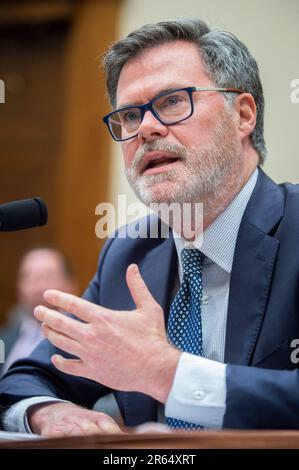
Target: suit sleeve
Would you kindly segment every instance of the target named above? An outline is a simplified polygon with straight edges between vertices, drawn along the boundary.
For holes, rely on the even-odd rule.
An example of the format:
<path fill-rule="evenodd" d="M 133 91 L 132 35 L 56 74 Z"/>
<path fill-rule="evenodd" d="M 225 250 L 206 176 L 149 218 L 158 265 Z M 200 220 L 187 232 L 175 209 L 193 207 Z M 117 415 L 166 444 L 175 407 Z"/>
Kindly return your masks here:
<path fill-rule="evenodd" d="M 59 354 L 67 358 L 74 357 L 52 345 L 46 338 L 34 350 L 29 357 L 16 361 L 9 369 L 0 382 L 0 405 L 6 408 L 23 399 L 39 396 L 45 396 L 63 399 L 88 408 L 92 408 L 97 399 L 111 392 L 110 389 L 91 380 L 66 374 L 59 371 L 53 366 L 50 359 L 55 354 Z M 110 238 L 105 245 L 100 256 L 98 269 L 83 297 L 90 301 L 98 304 L 100 300 L 100 283 L 101 269 L 112 241 Z"/>
<path fill-rule="evenodd" d="M 262 369 L 254 367 L 232 365 L 228 365 L 226 369 L 227 392 L 226 407 L 223 424 L 223 428 L 256 429 L 299 429 L 299 370 L 276 370 Z"/>

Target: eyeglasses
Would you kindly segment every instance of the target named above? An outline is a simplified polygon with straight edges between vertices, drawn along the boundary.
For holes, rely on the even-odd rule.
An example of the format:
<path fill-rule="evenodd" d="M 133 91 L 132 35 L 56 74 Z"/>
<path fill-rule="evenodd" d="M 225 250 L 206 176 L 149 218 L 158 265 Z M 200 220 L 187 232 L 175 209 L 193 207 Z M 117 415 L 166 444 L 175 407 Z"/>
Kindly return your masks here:
<path fill-rule="evenodd" d="M 128 106 L 118 109 L 110 113 L 103 118 L 104 123 L 106 124 L 113 139 L 117 141 L 125 141 L 133 138 L 138 135 L 140 125 L 144 117 L 146 111 L 150 111 L 154 115 L 156 119 L 164 125 L 172 125 L 183 121 L 189 118 L 193 114 L 194 108 L 192 93 L 194 92 L 217 91 L 215 92 L 245 93 L 241 89 L 233 88 L 220 88 L 198 87 L 186 87 L 169 91 L 161 94 L 150 101 L 142 105 Z"/>

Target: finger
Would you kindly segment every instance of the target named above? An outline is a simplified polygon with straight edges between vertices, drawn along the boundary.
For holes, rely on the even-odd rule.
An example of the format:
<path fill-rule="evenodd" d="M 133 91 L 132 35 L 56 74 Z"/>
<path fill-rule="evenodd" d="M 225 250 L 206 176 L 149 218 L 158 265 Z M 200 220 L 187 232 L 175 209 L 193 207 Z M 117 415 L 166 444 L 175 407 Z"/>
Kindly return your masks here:
<path fill-rule="evenodd" d="M 95 314 L 99 314 L 101 310 L 107 310 L 103 308 L 74 295 L 66 293 L 61 291 L 55 290 L 47 290 L 44 294 L 44 298 L 46 302 L 54 306 L 73 314 L 77 317 L 86 322 L 89 323 L 93 320 Z"/>
<path fill-rule="evenodd" d="M 121 429 L 119 427 L 112 419 L 107 416 L 105 416 L 97 420 L 97 424 L 100 431 L 100 432 L 104 433 L 113 434 L 118 433 L 122 433 Z"/>
<path fill-rule="evenodd" d="M 80 343 L 50 328 L 46 324 L 42 324 L 42 329 L 44 333 L 47 338 L 53 345 L 62 350 L 68 353 L 77 356 L 79 359 L 81 356 L 83 352 L 84 354 L 83 348 Z"/>
<path fill-rule="evenodd" d="M 92 434 L 101 434 L 102 432 L 98 425 L 92 421 L 88 420 L 86 420 L 81 422 L 80 423 L 80 427 L 82 428 L 83 434 L 87 434 L 85 435 Z"/>
<path fill-rule="evenodd" d="M 53 330 L 57 331 L 76 340 L 80 340 L 82 337 L 82 331 L 85 327 L 85 324 L 79 321 L 70 318 L 64 314 L 57 311 L 44 306 L 37 306 L 34 310 L 34 316 L 40 321 L 44 323 Z"/>
<path fill-rule="evenodd" d="M 136 264 L 131 264 L 127 269 L 126 278 L 127 284 L 137 309 L 139 309 L 147 304 L 156 304 L 155 300 L 148 289 L 142 277 Z"/>
<path fill-rule="evenodd" d="M 56 354 L 51 357 L 51 361 L 54 366 L 59 370 L 62 372 L 67 373 L 71 375 L 80 376 L 88 378 L 90 378 L 86 376 L 85 370 L 86 368 L 83 363 L 80 359 L 67 359 L 63 357 L 60 355 Z"/>

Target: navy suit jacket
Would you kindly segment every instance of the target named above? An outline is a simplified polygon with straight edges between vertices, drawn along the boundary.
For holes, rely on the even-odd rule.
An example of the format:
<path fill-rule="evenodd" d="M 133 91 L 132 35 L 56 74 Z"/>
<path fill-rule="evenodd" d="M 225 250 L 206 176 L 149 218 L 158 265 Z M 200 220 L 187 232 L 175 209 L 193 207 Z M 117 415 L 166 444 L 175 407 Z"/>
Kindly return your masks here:
<path fill-rule="evenodd" d="M 258 180 L 241 222 L 236 245 L 231 277 L 225 349 L 225 361 L 227 365 L 227 399 L 223 427 L 228 428 L 299 428 L 299 374 L 296 363 L 291 362 L 291 341 L 299 336 L 299 186 L 290 184 L 277 185 L 260 170 Z M 137 263 L 148 287 L 165 312 L 165 322 L 169 310 L 170 298 L 177 272 L 177 256 L 172 236 L 168 238 L 113 238 L 108 240 L 100 255 L 98 271 L 85 293 L 85 298 L 111 309 L 128 310 L 135 308 L 125 281 L 125 270 L 130 263 Z M 35 350 L 29 358 L 16 362 L 0 383 L 1 405 L 6 407 L 23 398 L 41 395 L 56 396 L 90 408 L 99 397 L 110 392 L 108 388 L 89 380 L 61 373 L 52 366 L 49 359 L 57 350 L 46 339 Z M 114 391 L 126 425 L 132 426 L 157 419 L 157 402 L 151 397 L 140 393 Z M 148 224 L 157 223 L 156 217 L 149 217 Z"/>
<path fill-rule="evenodd" d="M 20 318 L 16 318 L 6 326 L 0 329 L 0 339 L 4 342 L 5 348 L 5 357 L 9 357 L 8 356 L 18 338 L 20 332 L 21 324 L 21 320 Z M 0 362 L 0 376 L 2 375 L 2 371 L 4 364 Z"/>

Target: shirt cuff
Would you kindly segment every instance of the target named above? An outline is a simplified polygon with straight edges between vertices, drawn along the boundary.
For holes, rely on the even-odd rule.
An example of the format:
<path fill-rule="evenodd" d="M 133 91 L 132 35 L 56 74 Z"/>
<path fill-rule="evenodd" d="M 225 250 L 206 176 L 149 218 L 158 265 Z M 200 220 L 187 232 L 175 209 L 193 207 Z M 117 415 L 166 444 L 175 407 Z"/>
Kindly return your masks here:
<path fill-rule="evenodd" d="M 28 399 L 24 399 L 11 406 L 4 414 L 3 418 L 4 430 L 10 432 L 33 433 L 29 425 L 27 417 L 27 413 L 30 407 L 43 403 L 47 403 L 59 401 L 60 402 L 66 402 L 63 400 L 49 396 L 40 396 L 38 397 L 33 397 Z"/>
<path fill-rule="evenodd" d="M 198 424 L 206 428 L 221 428 L 225 411 L 226 403 L 226 366 L 225 364 L 187 353 L 183 353 L 180 358 L 171 390 L 166 403 L 165 412 L 166 416 Z"/>

